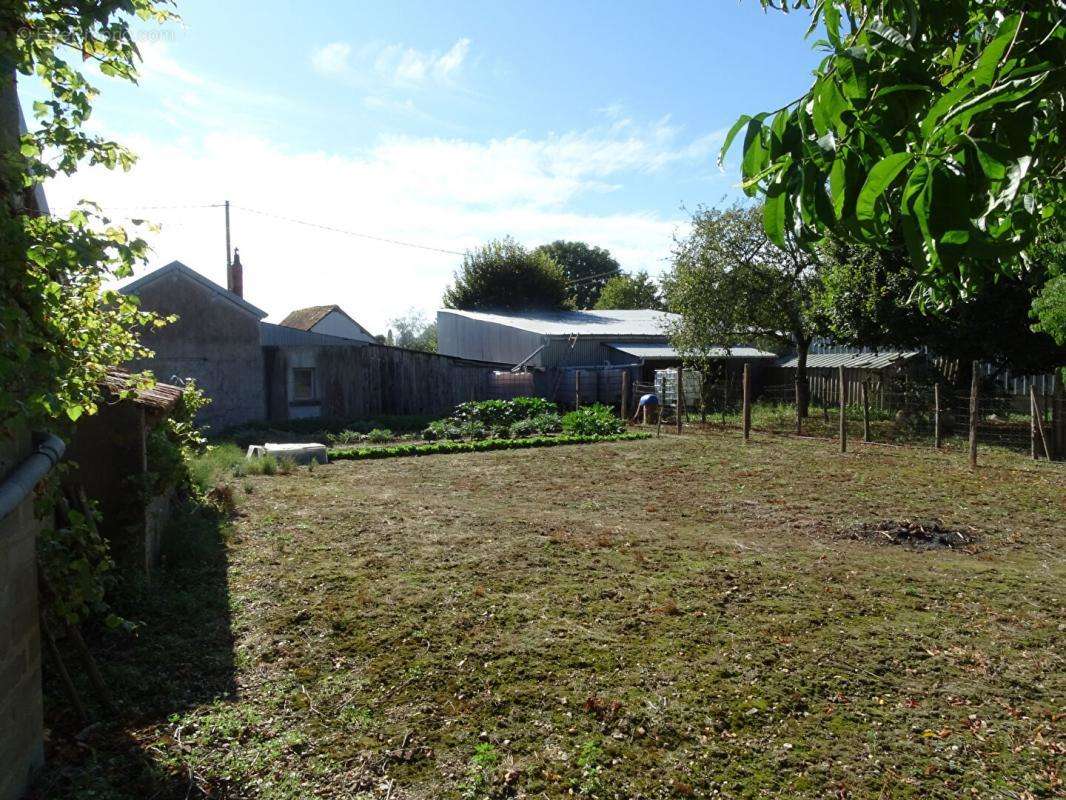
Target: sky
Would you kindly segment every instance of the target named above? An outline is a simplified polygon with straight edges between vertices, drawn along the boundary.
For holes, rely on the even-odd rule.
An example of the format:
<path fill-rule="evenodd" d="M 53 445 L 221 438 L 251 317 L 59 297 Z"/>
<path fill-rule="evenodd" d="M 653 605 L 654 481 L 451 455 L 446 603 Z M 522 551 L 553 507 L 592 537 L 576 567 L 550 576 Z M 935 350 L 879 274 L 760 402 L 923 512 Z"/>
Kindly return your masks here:
<path fill-rule="evenodd" d="M 337 303 L 375 334 L 412 310 L 431 316 L 465 251 L 493 238 L 511 236 L 529 248 L 558 239 L 576 239 L 609 249 L 625 269 L 661 273 L 692 209 L 739 199 L 737 150 L 720 169 L 715 162 L 724 134 L 740 114 L 777 108 L 807 88 L 817 56 L 804 36 L 808 19 L 800 14 L 763 13 L 758 0 L 704 0 L 700 2 L 406 2 L 178 0 L 179 24 L 134 23 L 134 35 L 143 57 L 139 85 L 93 75 L 100 92 L 89 127 L 131 148 L 140 158 L 131 173 L 93 168 L 48 182 L 46 192 L 53 211 L 64 212 L 83 198 L 95 201 L 116 218 L 147 219 L 159 227 L 144 234 L 153 248 L 142 274 L 176 259 L 225 285 L 224 200 L 230 200 L 232 241 L 244 265 L 245 297 L 276 321 L 297 307 Z M 19 86 L 28 118 L 40 90 L 31 81 Z"/>

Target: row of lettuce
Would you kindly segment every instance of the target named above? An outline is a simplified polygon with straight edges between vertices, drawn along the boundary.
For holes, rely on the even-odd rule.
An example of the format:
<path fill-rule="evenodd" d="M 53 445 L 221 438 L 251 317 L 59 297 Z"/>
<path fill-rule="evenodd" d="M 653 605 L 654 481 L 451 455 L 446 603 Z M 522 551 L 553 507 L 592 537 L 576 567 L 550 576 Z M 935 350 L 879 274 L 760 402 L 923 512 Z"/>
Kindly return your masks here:
<path fill-rule="evenodd" d="M 337 448 L 328 451 L 330 460 L 357 460 L 456 453 L 519 449 L 564 445 L 636 440 L 646 438 L 651 434 L 641 433 L 621 433 L 606 435 L 573 435 L 539 436 L 519 438 L 493 438 L 470 441 L 445 440 L 420 444 L 404 444 L 385 447 Z"/>

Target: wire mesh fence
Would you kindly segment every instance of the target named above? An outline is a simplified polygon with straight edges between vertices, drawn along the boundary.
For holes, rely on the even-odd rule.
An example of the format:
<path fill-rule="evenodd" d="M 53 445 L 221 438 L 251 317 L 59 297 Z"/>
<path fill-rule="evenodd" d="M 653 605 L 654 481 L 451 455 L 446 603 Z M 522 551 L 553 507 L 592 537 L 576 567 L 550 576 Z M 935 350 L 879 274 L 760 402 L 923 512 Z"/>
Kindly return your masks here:
<path fill-rule="evenodd" d="M 847 441 L 937 448 L 962 451 L 969 450 L 971 416 L 969 392 L 933 384 L 884 385 L 872 382 L 846 383 L 846 400 L 840 404 L 839 382 L 816 393 L 796 382 L 753 385 L 750 409 L 750 430 L 840 440 L 842 433 Z M 1030 454 L 1035 458 L 1066 459 L 1066 407 L 1061 390 L 1025 398 L 985 389 L 987 394 L 978 390 L 974 430 L 977 446 Z M 743 380 L 737 375 L 704 382 L 699 373 L 683 373 L 682 423 L 713 429 L 742 429 L 744 422 Z M 635 391 L 653 390 L 664 395 L 663 419 L 672 420 L 677 410 L 676 371 L 664 371 L 656 385 L 635 385 Z"/>
<path fill-rule="evenodd" d="M 989 381 L 980 381 L 972 426 L 970 391 L 957 386 L 903 381 L 836 379 L 822 375 L 815 383 L 750 383 L 750 430 L 838 440 L 844 437 L 848 442 L 929 447 L 968 452 L 972 428 L 978 448 L 995 448 L 1050 459 L 1066 459 L 1066 404 L 1061 386 L 1055 384 L 1042 394 L 1033 386 L 1030 398 L 1005 393 Z M 641 379 L 636 369 L 614 366 L 568 368 L 544 371 L 494 372 L 488 384 L 488 399 L 541 396 L 566 409 L 600 402 L 634 420 L 641 396 L 654 393 L 659 404 L 635 419 L 637 423 L 681 424 L 700 429 L 742 429 L 744 425 L 744 381 L 741 369 L 707 374 L 683 369 L 679 402 L 677 369 L 657 370 L 652 381 Z M 844 403 L 840 397 L 843 383 Z"/>

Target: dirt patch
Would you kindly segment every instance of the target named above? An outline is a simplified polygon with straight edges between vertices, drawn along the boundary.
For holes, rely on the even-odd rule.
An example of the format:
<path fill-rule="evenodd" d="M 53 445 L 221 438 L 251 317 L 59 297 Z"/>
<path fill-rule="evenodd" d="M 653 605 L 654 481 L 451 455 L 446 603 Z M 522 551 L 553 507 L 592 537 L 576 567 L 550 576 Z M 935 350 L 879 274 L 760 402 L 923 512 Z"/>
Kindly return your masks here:
<path fill-rule="evenodd" d="M 882 544 L 890 544 L 899 545 L 918 550 L 945 549 L 967 549 L 978 543 L 979 538 L 974 528 L 947 528 L 939 519 L 923 519 L 921 520 L 885 520 L 873 523 L 860 523 L 839 531 L 838 538 Z"/>

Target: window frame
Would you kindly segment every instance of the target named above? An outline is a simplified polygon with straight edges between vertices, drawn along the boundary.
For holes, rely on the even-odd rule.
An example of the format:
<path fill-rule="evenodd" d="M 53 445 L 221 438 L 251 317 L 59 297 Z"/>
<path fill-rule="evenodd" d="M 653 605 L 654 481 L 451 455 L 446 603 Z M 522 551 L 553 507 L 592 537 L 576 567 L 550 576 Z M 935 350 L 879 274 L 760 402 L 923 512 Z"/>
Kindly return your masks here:
<path fill-rule="evenodd" d="M 306 402 L 312 402 L 317 399 L 316 384 L 316 369 L 313 367 L 292 367 L 292 378 L 293 392 L 292 401 L 297 403 Z M 307 384 L 308 394 L 305 396 L 300 394 L 301 384 L 299 377 L 300 373 L 305 373 L 309 375 L 308 386 Z"/>

